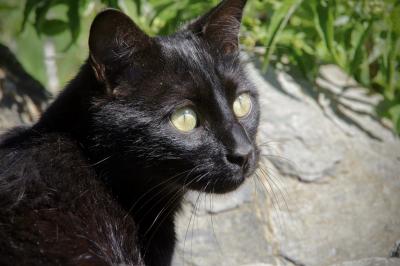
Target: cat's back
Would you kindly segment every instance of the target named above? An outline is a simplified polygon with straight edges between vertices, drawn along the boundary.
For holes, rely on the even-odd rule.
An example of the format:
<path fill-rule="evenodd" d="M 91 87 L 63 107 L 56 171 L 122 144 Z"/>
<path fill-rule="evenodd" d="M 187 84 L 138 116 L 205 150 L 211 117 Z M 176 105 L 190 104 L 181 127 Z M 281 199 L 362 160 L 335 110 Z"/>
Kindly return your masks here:
<path fill-rule="evenodd" d="M 136 248 L 135 233 L 136 229 L 133 220 L 125 214 L 100 182 L 81 150 L 79 143 L 66 136 L 58 134 L 42 134 L 35 132 L 31 129 L 19 129 L 2 137 L 0 144 L 0 265 L 111 265 L 115 264 L 142 265 L 139 253 Z"/>
<path fill-rule="evenodd" d="M 70 202 L 69 195 L 78 193 L 86 186 L 90 183 L 94 183 L 92 178 L 94 174 L 82 153 L 77 143 L 68 137 L 60 134 L 52 133 L 44 134 L 36 132 L 29 128 L 17 128 L 0 137 L 0 206 L 7 209 L 11 208 L 24 206 L 28 204 L 30 208 L 48 205 L 60 205 Z"/>
<path fill-rule="evenodd" d="M 46 190 L 65 189 L 67 182 L 72 182 L 71 177 L 73 177 L 77 180 L 87 179 L 90 174 L 90 169 L 82 167 L 84 164 L 84 159 L 75 143 L 67 137 L 56 134 L 43 134 L 37 133 L 29 128 L 17 128 L 0 137 L 0 206 L 5 208 L 10 207 L 21 206 L 29 202 L 30 199 L 43 198 L 43 199 L 32 203 L 31 207 L 45 204 L 43 197 L 47 198 L 47 203 L 51 205 L 55 203 L 54 197 L 46 197 Z M 71 187 L 70 190 L 75 190 L 75 187 Z"/>

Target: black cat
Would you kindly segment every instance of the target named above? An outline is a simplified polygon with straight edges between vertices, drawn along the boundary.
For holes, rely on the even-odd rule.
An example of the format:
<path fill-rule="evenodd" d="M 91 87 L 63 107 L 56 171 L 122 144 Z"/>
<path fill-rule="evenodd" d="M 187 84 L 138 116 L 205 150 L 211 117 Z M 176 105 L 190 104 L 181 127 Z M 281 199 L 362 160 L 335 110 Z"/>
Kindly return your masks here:
<path fill-rule="evenodd" d="M 239 58 L 238 35 L 245 0 L 225 0 L 209 12 L 172 35 L 164 37 L 149 37 L 139 29 L 129 17 L 116 10 L 105 10 L 96 17 L 91 27 L 89 40 L 90 56 L 77 75 L 33 127 L 15 129 L 3 136 L 0 146 L 0 265 L 137 265 L 170 266 L 175 243 L 174 218 L 180 208 L 183 196 L 188 189 L 203 191 L 207 193 L 224 193 L 236 189 L 257 167 L 259 152 L 254 142 L 259 118 L 259 108 L 256 90 L 247 77 Z"/>

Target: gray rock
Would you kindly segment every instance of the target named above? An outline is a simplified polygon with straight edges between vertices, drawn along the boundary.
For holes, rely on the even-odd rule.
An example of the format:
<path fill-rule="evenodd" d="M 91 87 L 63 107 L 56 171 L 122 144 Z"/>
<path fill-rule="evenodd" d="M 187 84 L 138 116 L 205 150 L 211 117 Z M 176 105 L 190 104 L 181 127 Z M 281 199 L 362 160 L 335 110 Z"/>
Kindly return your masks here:
<path fill-rule="evenodd" d="M 184 209 L 183 216 L 178 222 L 179 240 L 177 250 L 177 254 L 174 265 L 236 265 L 246 264 L 258 261 L 272 263 L 275 259 L 272 255 L 272 246 L 265 240 L 263 224 L 255 214 L 256 210 L 255 205 L 243 202 L 239 207 L 235 208 L 223 209 L 215 215 L 204 213 L 196 215 L 192 204 L 187 204 Z M 197 209 L 209 210 L 210 201 L 211 197 L 202 195 L 202 199 L 197 201 Z"/>
<path fill-rule="evenodd" d="M 242 186 L 234 193 L 229 194 L 215 195 L 199 196 L 199 192 L 189 192 L 186 196 L 186 200 L 193 206 L 197 205 L 197 209 L 196 211 L 198 215 L 215 214 L 227 211 L 232 210 L 241 206 L 245 203 L 250 203 L 253 201 L 253 197 L 254 187 L 251 186 L 252 184 Z"/>
<path fill-rule="evenodd" d="M 185 210 L 178 223 L 178 234 L 179 242 L 173 265 L 241 265 L 261 263 L 269 265 L 346 265 L 381 262 L 397 263 L 397 259 L 379 259 L 387 256 L 393 248 L 393 244 L 400 238 L 400 141 L 392 132 L 389 124 L 376 118 L 373 109 L 380 97 L 366 95 L 366 90 L 359 88 L 339 70 L 331 65 L 323 68 L 318 83 L 321 88 L 317 90 L 309 84 L 294 79 L 288 74 L 275 71 L 262 75 L 250 64 L 249 71 L 259 88 L 262 114 L 258 140 L 263 146 L 262 170 L 258 170 L 258 177 L 248 181 L 240 191 L 212 200 L 214 207 L 210 205 L 210 196 L 205 200 L 197 201 L 198 216 L 193 230 L 189 229 L 184 242 L 188 221 L 193 211 L 197 197 L 190 195 Z M 213 213 L 213 222 L 210 226 L 209 213 Z M 364 258 L 379 257 L 374 259 Z"/>
<path fill-rule="evenodd" d="M 354 261 L 349 261 L 337 264 L 331 265 L 332 266 L 399 266 L 400 264 L 400 259 L 379 258 L 365 258 L 367 259 L 363 259 Z"/>
<path fill-rule="evenodd" d="M 254 264 L 250 264 L 242 265 L 243 266 L 274 266 L 272 264 L 258 263 L 252 263 Z"/>
<path fill-rule="evenodd" d="M 397 240 L 395 244 L 390 252 L 390 257 L 396 258 L 400 258 L 400 240 Z"/>

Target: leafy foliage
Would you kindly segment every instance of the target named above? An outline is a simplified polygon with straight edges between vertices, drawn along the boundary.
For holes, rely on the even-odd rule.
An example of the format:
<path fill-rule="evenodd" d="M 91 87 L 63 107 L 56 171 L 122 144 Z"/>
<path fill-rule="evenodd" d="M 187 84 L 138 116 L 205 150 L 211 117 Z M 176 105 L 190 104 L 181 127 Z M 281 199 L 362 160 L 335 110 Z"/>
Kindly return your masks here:
<path fill-rule="evenodd" d="M 359 83 L 374 92 L 382 94 L 384 99 L 377 108 L 378 113 L 392 120 L 396 129 L 400 134 L 400 12 L 400 1 L 392 0 L 331 0 L 283 1 L 267 0 L 262 2 L 259 8 L 252 11 L 256 14 L 262 14 L 262 9 L 267 10 L 266 19 L 259 16 L 252 16 L 247 19 L 246 28 L 250 31 L 258 28 L 253 25 L 260 25 L 267 28 L 267 34 L 259 39 L 256 38 L 263 35 L 257 32 L 252 33 L 253 43 L 267 47 L 264 59 L 265 64 L 272 63 L 276 65 L 290 64 L 297 67 L 306 78 L 313 81 L 317 78 L 319 67 L 324 64 L 335 64 L 339 66 Z M 296 8 L 295 12 L 290 12 L 288 7 Z M 271 58 L 272 53 L 276 56 Z"/>
<path fill-rule="evenodd" d="M 252 0 L 248 2 L 247 13 L 244 17 L 242 40 L 245 49 L 251 52 L 262 48 L 260 58 L 266 68 L 270 63 L 277 67 L 288 65 L 297 69 L 309 80 L 314 81 L 317 77 L 321 64 L 335 64 L 339 66 L 358 82 L 372 92 L 380 93 L 384 99 L 377 107 L 377 113 L 392 120 L 398 132 L 400 131 L 400 0 Z M 30 24 L 39 36 L 49 36 L 56 39 L 63 35 L 63 39 L 55 42 L 62 52 L 79 51 L 80 37 L 85 42 L 87 30 L 81 32 L 82 27 L 88 28 L 90 21 L 97 12 L 106 6 L 120 9 L 127 13 L 149 34 L 167 34 L 173 32 L 184 21 L 191 20 L 218 3 L 219 0 L 95 0 L 26 0 L 21 17 L 21 28 L 24 33 Z M 10 0 L 10 4 L 0 4 L 0 12 L 7 12 L 14 7 Z M 65 35 L 69 31 L 69 40 Z"/>

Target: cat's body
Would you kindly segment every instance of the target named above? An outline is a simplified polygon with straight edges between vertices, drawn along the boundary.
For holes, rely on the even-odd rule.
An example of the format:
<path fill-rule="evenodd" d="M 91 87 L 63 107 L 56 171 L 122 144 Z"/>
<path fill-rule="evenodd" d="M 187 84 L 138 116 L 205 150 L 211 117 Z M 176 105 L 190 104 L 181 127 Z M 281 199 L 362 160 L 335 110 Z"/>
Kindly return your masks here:
<path fill-rule="evenodd" d="M 186 190 L 192 189 L 208 192 L 223 193 L 234 190 L 254 171 L 259 156 L 254 142 L 259 117 L 256 91 L 246 77 L 239 60 L 237 37 L 244 1 L 226 0 L 207 14 L 172 36 L 151 38 L 139 30 L 130 19 L 118 11 L 108 10 L 98 15 L 92 25 L 89 42 L 90 57 L 76 77 L 33 127 L 11 131 L 0 141 L 0 265 L 170 265 L 175 243 L 174 219 Z"/>
<path fill-rule="evenodd" d="M 0 265 L 112 265 L 112 263 L 125 263 L 129 265 L 140 265 L 135 223 L 108 194 L 103 184 L 99 181 L 87 160 L 78 148 L 79 144 L 68 137 L 52 134 L 39 135 L 33 134 L 17 144 L 0 150 L 0 166 L 2 170 L 0 205 Z"/>

